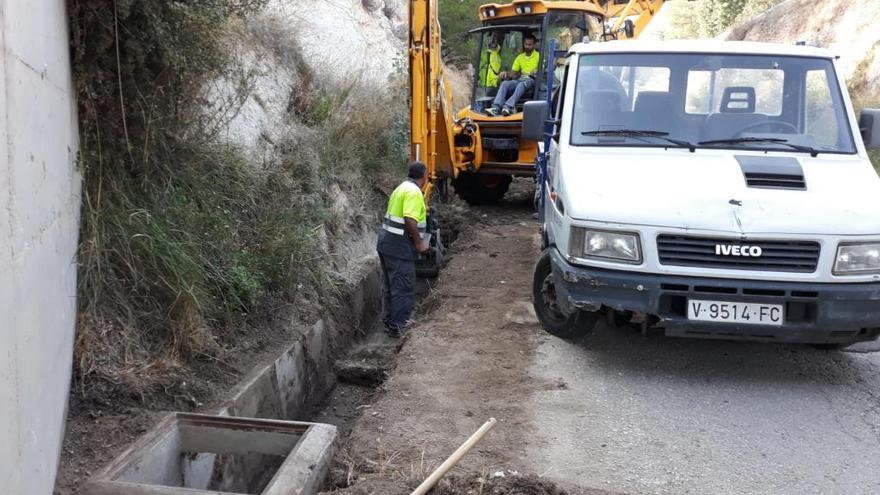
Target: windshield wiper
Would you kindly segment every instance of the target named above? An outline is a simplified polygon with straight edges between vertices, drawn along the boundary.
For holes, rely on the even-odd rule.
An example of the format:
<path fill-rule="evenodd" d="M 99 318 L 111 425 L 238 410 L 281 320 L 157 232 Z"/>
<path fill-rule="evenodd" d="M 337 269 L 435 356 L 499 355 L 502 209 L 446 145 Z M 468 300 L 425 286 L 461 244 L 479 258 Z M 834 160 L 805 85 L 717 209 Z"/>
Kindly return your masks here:
<path fill-rule="evenodd" d="M 688 148 L 690 152 L 695 152 L 697 146 L 687 141 L 677 139 L 668 137 L 669 132 L 651 130 L 617 129 L 615 130 L 605 130 L 587 131 L 580 133 L 585 136 L 615 136 L 641 138 L 650 137 L 664 140 L 679 147 Z"/>
<path fill-rule="evenodd" d="M 808 146 L 789 143 L 787 139 L 781 138 L 742 137 L 739 138 L 733 138 L 702 141 L 697 144 L 702 145 L 727 144 L 760 143 L 769 143 L 787 146 L 797 151 L 810 153 L 811 157 L 816 157 L 821 151 L 809 146 Z"/>

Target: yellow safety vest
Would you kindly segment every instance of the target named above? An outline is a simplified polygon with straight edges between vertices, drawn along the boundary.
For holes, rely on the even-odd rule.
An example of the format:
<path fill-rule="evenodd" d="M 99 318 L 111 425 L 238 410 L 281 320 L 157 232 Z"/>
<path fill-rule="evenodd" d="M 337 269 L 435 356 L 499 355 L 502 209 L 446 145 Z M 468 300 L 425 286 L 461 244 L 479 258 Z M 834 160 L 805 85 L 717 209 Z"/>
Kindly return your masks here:
<path fill-rule="evenodd" d="M 500 50 L 486 50 L 484 53 L 481 61 L 480 74 L 481 86 L 488 88 L 494 88 L 498 87 L 502 61 L 501 62 Z"/>

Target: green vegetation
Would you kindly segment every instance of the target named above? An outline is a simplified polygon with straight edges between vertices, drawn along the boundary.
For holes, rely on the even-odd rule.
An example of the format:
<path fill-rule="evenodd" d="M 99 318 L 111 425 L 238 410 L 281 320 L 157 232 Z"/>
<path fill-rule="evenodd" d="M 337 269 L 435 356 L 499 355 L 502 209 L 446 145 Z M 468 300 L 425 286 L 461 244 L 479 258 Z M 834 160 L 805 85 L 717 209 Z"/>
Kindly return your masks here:
<path fill-rule="evenodd" d="M 444 55 L 447 60 L 458 65 L 463 65 L 474 62 L 473 58 L 476 50 L 476 38 L 467 36 L 468 31 L 480 25 L 477 13 L 480 5 L 493 2 L 489 0 L 440 0 L 439 5 L 441 23 L 443 31 Z"/>
<path fill-rule="evenodd" d="M 243 321 L 265 314 L 279 302 L 332 295 L 337 282 L 328 269 L 334 241 L 363 219 L 363 212 L 335 208 L 329 191 L 337 190 L 355 205 L 371 205 L 368 175 L 402 165 L 406 140 L 406 109 L 390 94 L 375 90 L 370 98 L 354 98 L 358 89 L 318 87 L 302 64 L 296 67 L 299 78 L 290 95 L 290 119 L 303 129 L 302 135 L 274 144 L 277 153 L 265 163 L 252 163 L 242 151 L 216 138 L 247 100 L 260 73 L 237 59 L 233 39 L 250 39 L 269 56 L 288 58 L 297 66 L 296 44 L 281 33 L 261 33 L 248 21 L 262 9 L 263 0 L 206 0 L 199 2 L 167 2 L 163 0 L 116 0 L 114 10 L 100 0 L 74 0 L 70 5 L 81 135 L 80 167 L 84 178 L 79 277 L 80 281 L 80 313 L 76 352 L 76 375 L 81 384 L 88 378 L 135 390 L 150 387 L 150 380 L 167 368 L 198 359 L 212 359 L 234 346 Z M 221 102 L 211 90 L 219 80 L 233 88 Z"/>
<path fill-rule="evenodd" d="M 669 9 L 670 21 L 670 26 L 663 34 L 666 39 L 708 38 L 717 36 L 730 27 L 753 18 L 781 1 L 782 0 L 696 0 L 688 2 L 670 2 L 662 8 Z"/>

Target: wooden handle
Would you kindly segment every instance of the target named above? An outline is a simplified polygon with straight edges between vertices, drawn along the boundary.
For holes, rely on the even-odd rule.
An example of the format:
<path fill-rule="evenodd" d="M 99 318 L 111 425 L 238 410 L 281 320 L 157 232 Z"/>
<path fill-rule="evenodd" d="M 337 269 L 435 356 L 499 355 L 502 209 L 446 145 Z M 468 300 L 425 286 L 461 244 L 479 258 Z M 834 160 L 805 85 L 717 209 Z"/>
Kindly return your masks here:
<path fill-rule="evenodd" d="M 453 467 L 495 426 L 497 422 L 495 418 L 491 418 L 484 424 L 470 437 L 424 481 L 410 494 L 412 495 L 424 495 Z"/>

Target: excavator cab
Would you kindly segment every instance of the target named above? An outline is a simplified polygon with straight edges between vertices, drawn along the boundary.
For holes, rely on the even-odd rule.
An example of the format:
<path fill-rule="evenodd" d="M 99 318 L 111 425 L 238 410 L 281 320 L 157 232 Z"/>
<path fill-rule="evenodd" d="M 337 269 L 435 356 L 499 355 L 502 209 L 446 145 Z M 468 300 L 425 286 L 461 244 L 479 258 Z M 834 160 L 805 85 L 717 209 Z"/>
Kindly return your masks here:
<path fill-rule="evenodd" d="M 523 39 L 531 34 L 536 40 L 536 47 L 539 51 L 542 69 L 536 75 L 536 85 L 517 103 L 517 110 L 521 111 L 523 105 L 526 101 L 545 98 L 548 86 L 546 79 L 546 64 L 549 59 L 555 66 L 562 67 L 562 61 L 548 52 L 550 43 L 545 40 L 554 39 L 558 50 L 566 50 L 574 43 L 585 41 L 598 41 L 603 34 L 601 17 L 580 12 L 559 11 L 520 21 L 489 23 L 470 32 L 477 37 L 472 99 L 470 107 L 472 111 L 484 113 L 491 107 L 503 80 L 501 75 L 512 70 L 514 60 L 523 50 Z M 554 86 L 558 84 L 561 71 L 554 70 Z"/>
<path fill-rule="evenodd" d="M 523 105 L 530 100 L 546 99 L 548 91 L 557 86 L 562 73 L 563 62 L 559 55 L 575 43 L 586 41 L 601 41 L 606 32 L 604 11 L 596 2 L 516 0 L 509 4 L 491 4 L 482 6 L 479 11 L 481 26 L 471 31 L 470 35 L 476 37 L 476 52 L 473 59 L 474 72 L 472 97 L 469 106 L 459 111 L 457 117 L 458 121 L 472 123 L 479 128 L 479 161 L 453 178 L 453 185 L 458 195 L 471 204 L 492 203 L 502 198 L 514 176 L 533 177 L 538 144 L 521 139 L 522 113 Z M 510 116 L 493 116 L 488 113 L 504 80 L 501 76 L 512 71 L 514 60 L 523 50 L 523 41 L 526 36 L 534 36 L 540 62 L 533 84 L 517 102 Z M 549 53 L 551 39 L 556 41 L 557 53 Z"/>

